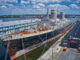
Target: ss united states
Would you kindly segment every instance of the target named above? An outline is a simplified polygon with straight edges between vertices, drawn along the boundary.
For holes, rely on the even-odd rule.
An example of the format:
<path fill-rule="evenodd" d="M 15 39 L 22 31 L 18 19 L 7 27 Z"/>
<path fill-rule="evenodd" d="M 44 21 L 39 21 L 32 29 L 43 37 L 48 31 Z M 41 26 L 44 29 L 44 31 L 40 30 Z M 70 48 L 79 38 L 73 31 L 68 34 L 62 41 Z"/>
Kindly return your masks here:
<path fill-rule="evenodd" d="M 73 25 L 72 21 L 66 19 L 64 13 L 65 12 L 61 12 L 60 17 L 60 19 L 57 18 L 57 11 L 55 10 L 51 10 L 51 14 L 50 18 L 46 19 L 34 19 L 24 20 L 20 20 L 5 22 L 1 21 L 3 22 L 0 22 L 0 46 L 4 48 L 5 51 L 5 47 L 7 52 L 6 54 L 9 54 L 6 56 L 10 56 L 11 60 L 13 56 L 15 58 L 22 55 L 33 48 L 45 43 L 46 41 L 47 43 L 47 40 L 54 37 L 58 35 L 66 32 L 66 30 L 67 30 Z M 0 56 L 3 56 L 3 58 L 5 54 L 1 53 L 3 54 L 0 54 Z M 47 12 L 47 16 L 46 18 L 50 16 L 48 14 Z M 43 42 L 42 40 L 43 38 Z"/>

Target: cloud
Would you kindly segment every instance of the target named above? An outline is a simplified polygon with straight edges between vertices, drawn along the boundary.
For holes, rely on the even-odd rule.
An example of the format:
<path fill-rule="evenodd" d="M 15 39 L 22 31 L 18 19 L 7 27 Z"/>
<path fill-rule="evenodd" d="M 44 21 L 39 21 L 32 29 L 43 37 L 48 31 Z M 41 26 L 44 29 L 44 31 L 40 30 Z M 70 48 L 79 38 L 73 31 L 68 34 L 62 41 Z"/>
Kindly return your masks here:
<path fill-rule="evenodd" d="M 17 0 L 0 0 L 0 2 L 13 2 L 17 3 L 19 1 Z"/>
<path fill-rule="evenodd" d="M 0 7 L 1 8 L 8 8 L 4 5 L 3 5 L 1 6 Z"/>
<path fill-rule="evenodd" d="M 76 3 L 80 3 L 80 0 L 67 0 L 70 2 Z"/>
<path fill-rule="evenodd" d="M 45 7 L 45 4 L 39 3 L 38 5 L 41 7 Z"/>
<path fill-rule="evenodd" d="M 70 4 L 72 5 L 68 5 L 72 8 L 76 8 L 76 9 L 80 8 L 80 7 L 79 7 L 75 4 Z"/>
<path fill-rule="evenodd" d="M 65 0 L 31 0 L 32 3 L 48 3 L 53 2 L 53 3 L 57 2 L 61 2 Z"/>
<path fill-rule="evenodd" d="M 21 3 L 24 4 L 29 4 L 30 2 L 31 1 L 27 1 L 21 0 Z"/>
<path fill-rule="evenodd" d="M 45 7 L 45 4 L 41 3 L 37 3 L 39 4 L 35 4 L 34 3 L 33 8 L 41 8 Z"/>
<path fill-rule="evenodd" d="M 12 4 L 8 4 L 9 7 L 13 7 L 15 5 Z"/>
<path fill-rule="evenodd" d="M 55 9 L 62 10 L 69 9 L 69 7 L 65 5 L 57 4 L 53 4 L 55 5 L 51 4 L 47 6 L 50 8 L 54 8 Z"/>
<path fill-rule="evenodd" d="M 47 3 L 45 2 L 50 3 L 50 2 L 55 3 L 56 2 L 57 3 L 65 1 L 65 2 L 69 2 L 80 3 L 80 0 L 35 0 L 38 2 L 43 2 Z"/>
<path fill-rule="evenodd" d="M 61 2 L 65 0 L 47 0 L 50 2 L 55 2 L 53 3 L 57 2 Z"/>
<path fill-rule="evenodd" d="M 52 3 L 50 2 L 55 3 L 56 2 L 57 3 L 65 1 L 68 2 L 80 3 L 80 0 L 21 0 L 21 3 L 29 3 L 27 1 L 34 3 L 32 4 L 40 2 L 41 3 Z M 0 2 L 13 2 L 18 3 L 18 0 L 0 0 Z"/>
<path fill-rule="evenodd" d="M 51 3 L 52 2 L 53 3 L 57 3 L 65 1 L 63 2 L 69 2 L 80 3 L 80 0 L 27 0 L 35 3 L 39 2 L 42 3 Z"/>
<path fill-rule="evenodd" d="M 50 1 L 48 0 L 37 0 L 36 2 L 44 3 L 48 3 Z"/>
<path fill-rule="evenodd" d="M 65 0 L 63 0 L 27 0 L 34 4 L 37 3 L 50 3 L 61 2 Z"/>
<path fill-rule="evenodd" d="M 69 11 L 71 11 L 71 13 L 73 13 L 72 10 L 74 11 L 76 10 L 76 11 L 79 11 L 80 10 L 79 3 L 80 3 L 80 0 L 0 0 L 0 14 L 2 12 L 3 14 L 8 14 L 8 13 L 10 14 L 13 13 L 14 14 L 14 11 L 16 15 L 17 13 L 20 14 L 20 13 L 25 13 L 26 14 L 26 13 L 31 13 L 33 11 L 33 13 L 37 13 L 38 12 L 38 13 L 41 13 L 41 12 L 44 13 L 45 12 L 47 7 L 49 7 L 50 9 L 57 9 L 58 11 L 65 11 L 65 12 L 69 13 Z M 63 2 L 66 2 L 66 4 L 65 5 L 62 5 Z M 70 5 L 67 4 L 67 3 L 70 3 Z M 32 9 L 32 10 L 28 10 L 28 9 Z M 26 12 L 26 10 L 28 11 Z M 44 12 L 42 12 L 44 10 Z M 4 12 L 4 11 L 6 11 Z M 19 12 L 21 12 L 19 13 Z M 77 10 L 78 9 L 78 10 Z M 67 12 L 68 11 L 68 12 Z M 25 12 L 26 12 L 26 13 Z"/>
<path fill-rule="evenodd" d="M 39 8 L 41 7 L 37 5 L 33 5 L 33 8 Z"/>

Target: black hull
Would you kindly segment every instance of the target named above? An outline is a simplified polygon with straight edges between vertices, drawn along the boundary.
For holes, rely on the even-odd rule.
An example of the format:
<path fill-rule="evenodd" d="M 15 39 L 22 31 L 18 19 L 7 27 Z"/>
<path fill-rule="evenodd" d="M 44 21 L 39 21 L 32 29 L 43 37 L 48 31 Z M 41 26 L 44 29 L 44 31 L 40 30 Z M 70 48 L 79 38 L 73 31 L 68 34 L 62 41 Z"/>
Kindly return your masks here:
<path fill-rule="evenodd" d="M 6 57 L 6 60 L 10 60 L 10 57 L 4 46 L 2 44 L 0 40 L 0 60 L 5 60 Z"/>

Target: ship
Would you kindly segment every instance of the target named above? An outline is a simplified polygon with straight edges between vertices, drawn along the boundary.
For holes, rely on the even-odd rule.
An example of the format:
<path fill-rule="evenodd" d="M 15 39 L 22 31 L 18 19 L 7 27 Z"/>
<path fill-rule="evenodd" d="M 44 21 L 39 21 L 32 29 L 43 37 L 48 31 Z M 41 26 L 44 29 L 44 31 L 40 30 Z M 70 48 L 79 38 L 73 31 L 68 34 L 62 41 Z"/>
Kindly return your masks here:
<path fill-rule="evenodd" d="M 19 57 L 20 56 L 27 52 L 33 48 L 41 45 L 45 43 L 46 41 L 47 43 L 47 40 L 56 36 L 62 33 L 62 32 L 66 32 L 66 28 L 67 30 L 73 25 L 72 21 L 66 19 L 63 12 L 61 12 L 61 15 L 59 20 L 57 17 L 57 11 L 55 10 L 51 10 L 51 17 L 47 19 L 37 19 L 39 18 L 35 19 L 21 20 L 12 21 L 6 22 L 2 22 L 1 20 L 0 25 L 0 40 L 2 44 L 6 49 L 10 57 Z M 50 16 L 48 14 L 47 12 L 47 16 L 46 18 Z M 12 59 L 14 58 L 10 58 Z"/>

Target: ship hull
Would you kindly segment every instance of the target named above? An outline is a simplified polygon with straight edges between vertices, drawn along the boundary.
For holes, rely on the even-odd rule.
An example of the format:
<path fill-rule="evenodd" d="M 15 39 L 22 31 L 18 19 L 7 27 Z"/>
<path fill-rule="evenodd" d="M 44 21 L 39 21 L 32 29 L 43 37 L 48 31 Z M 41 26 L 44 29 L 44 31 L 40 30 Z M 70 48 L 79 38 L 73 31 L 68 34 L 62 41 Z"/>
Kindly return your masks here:
<path fill-rule="evenodd" d="M 47 40 L 48 39 L 53 37 L 59 34 L 61 32 L 59 31 L 53 31 L 51 32 L 50 32 L 43 34 L 30 37 L 29 37 L 18 39 L 13 40 L 3 41 L 3 45 L 7 48 L 7 44 L 9 43 L 9 48 L 8 46 L 9 50 L 8 48 L 10 55 L 10 56 L 15 54 L 15 52 L 20 50 L 24 49 L 33 45 L 35 45 L 42 42 Z M 14 51 L 11 55 L 11 50 Z M 24 46 L 23 48 L 23 44 L 24 42 Z M 22 44 L 22 42 L 23 42 L 23 43 Z"/>
<path fill-rule="evenodd" d="M 23 49 L 25 49 L 31 46 L 36 45 L 43 42 L 48 40 L 49 39 L 54 37 L 60 34 L 62 33 L 60 32 L 65 32 L 66 28 L 67 30 L 73 25 L 71 24 L 69 25 L 64 28 L 53 31 L 42 34 L 29 37 L 22 38 L 13 40 L 3 41 L 3 45 L 4 45 L 6 49 L 7 47 L 8 42 L 9 43 L 8 52 L 10 56 L 14 56 L 15 55 L 17 51 L 19 51 Z M 68 28 L 68 26 L 69 26 L 69 27 Z"/>

